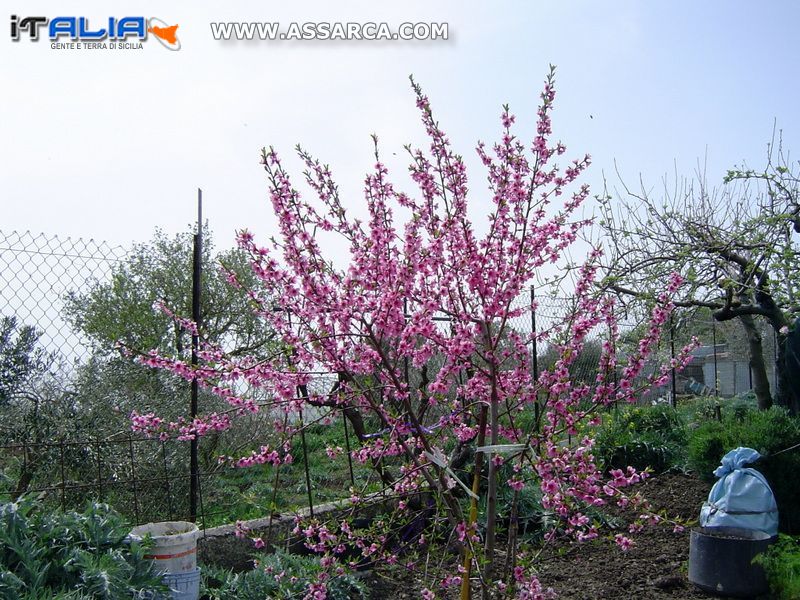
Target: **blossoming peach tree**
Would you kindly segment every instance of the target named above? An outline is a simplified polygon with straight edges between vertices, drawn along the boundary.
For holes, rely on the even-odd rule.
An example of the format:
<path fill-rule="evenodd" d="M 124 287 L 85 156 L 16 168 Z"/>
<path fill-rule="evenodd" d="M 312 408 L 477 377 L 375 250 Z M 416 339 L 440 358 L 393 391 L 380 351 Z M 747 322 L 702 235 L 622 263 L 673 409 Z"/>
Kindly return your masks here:
<path fill-rule="evenodd" d="M 593 440 L 583 422 L 596 423 L 603 408 L 619 401 L 635 401 L 642 385 L 663 384 L 671 367 L 686 363 L 689 349 L 648 378 L 642 372 L 673 306 L 669 299 L 681 282 L 673 276 L 653 310 L 649 330 L 636 349 L 620 364 L 615 350 L 618 326 L 611 303 L 595 287 L 597 249 L 591 251 L 575 282 L 573 311 L 557 326 L 537 334 L 520 332 L 511 323 L 535 309 L 535 304 L 517 302 L 544 265 L 558 262 L 586 222 L 575 212 L 589 196 L 589 186 L 576 183 L 590 162 L 589 156 L 558 165 L 566 147 L 551 141 L 551 112 L 555 95 L 552 68 L 542 92 L 534 140 L 526 145 L 514 133 L 515 118 L 506 107 L 501 114 L 502 136 L 490 149 L 481 142 L 476 151 L 488 173 L 488 192 L 481 200 L 488 209 L 485 232 L 479 236 L 469 214 L 466 167 L 435 120 L 428 99 L 412 80 L 418 108 L 431 145 L 425 150 L 408 148 L 414 193 L 396 190 L 375 145 L 375 164 L 363 183 L 369 219 L 350 219 L 329 168 L 298 147 L 313 203 L 298 192 L 275 149 L 264 150 L 263 163 L 280 232 L 267 248 L 259 246 L 250 232 L 239 233 L 238 244 L 251 255 L 253 270 L 263 284 L 259 291 L 247 290 L 255 308 L 280 342 L 280 350 L 267 359 L 229 355 L 221 348 L 204 343 L 197 367 L 180 357 L 145 354 L 143 362 L 195 380 L 229 402 L 231 411 L 168 424 L 154 415 L 133 415 L 133 428 L 148 434 L 195 436 L 226 429 L 238 413 L 269 410 L 281 439 L 247 456 L 230 458 L 238 466 L 269 463 L 277 467 L 293 460 L 289 441 L 309 422 L 297 417 L 312 408 L 323 422 L 344 413 L 359 440 L 351 456 L 373 468 L 382 484 L 381 500 L 392 499 L 392 513 L 381 520 L 390 529 L 405 524 L 406 547 L 422 548 L 436 534 L 461 552 L 459 567 L 421 591 L 423 598 L 434 598 L 443 587 L 458 586 L 464 599 L 473 587 L 486 598 L 514 593 L 519 598 L 547 597 L 525 556 L 518 555 L 514 531 L 507 531 L 507 560 L 498 562 L 498 490 L 507 485 L 515 499 L 526 486 L 539 486 L 543 506 L 558 518 L 558 532 L 584 540 L 599 536 L 598 526 L 587 516 L 587 508 L 611 503 L 641 505 L 644 500 L 624 489 L 647 475 L 631 469 L 604 474 L 592 454 Z M 389 531 L 360 532 L 346 520 L 298 519 L 296 533 L 303 535 L 308 548 L 321 555 L 326 571 L 309 589 L 307 598 L 325 598 L 325 580 L 352 560 L 381 560 L 414 568 L 415 560 Z M 592 385 L 572 381 L 568 370 L 595 329 L 609 332 Z M 559 349 L 555 367 L 534 376 L 529 363 L 534 334 Z M 324 255 L 319 243 L 321 234 L 335 234 L 350 254 L 342 266 Z M 473 475 L 456 474 L 454 460 L 472 448 Z M 320 371 L 333 375 L 336 383 L 322 392 L 310 384 Z M 357 508 L 369 499 L 355 488 L 349 501 Z M 616 542 L 625 550 L 632 542 L 628 535 L 616 534 Z M 269 400 L 258 402 L 243 391 L 254 389 Z M 428 517 L 417 530 L 410 526 L 421 513 Z M 478 519 L 478 499 L 485 496 L 485 509 Z M 240 287 L 238 276 L 230 271 L 229 283 Z M 535 412 L 537 420 L 520 418 Z M 328 448 L 331 458 L 341 450 Z M 180 320 L 191 331 L 195 324 Z"/>

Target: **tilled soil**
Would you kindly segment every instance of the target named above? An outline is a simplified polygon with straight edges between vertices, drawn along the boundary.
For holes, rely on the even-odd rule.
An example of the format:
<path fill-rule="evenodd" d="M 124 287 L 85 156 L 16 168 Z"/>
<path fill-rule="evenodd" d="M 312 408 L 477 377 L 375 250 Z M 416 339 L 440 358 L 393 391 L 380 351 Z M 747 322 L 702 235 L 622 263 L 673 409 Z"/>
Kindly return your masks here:
<path fill-rule="evenodd" d="M 689 527 L 680 533 L 673 533 L 671 526 L 645 527 L 642 532 L 632 535 L 636 545 L 626 552 L 621 551 L 608 535 L 587 543 L 557 542 L 545 548 L 538 563 L 539 577 L 543 586 L 552 588 L 561 600 L 699 598 L 710 597 L 696 588 L 687 580 L 687 565 L 689 549 Z M 649 479 L 641 485 L 641 489 L 656 511 L 663 509 L 671 516 L 693 521 L 698 518 L 701 506 L 708 494 L 710 485 L 693 476 L 682 474 L 665 474 Z M 421 583 L 417 575 L 392 568 L 382 573 L 380 569 L 369 576 L 374 597 L 380 600 L 389 599 L 420 598 Z M 458 598 L 457 592 L 444 593 L 437 589 L 437 598 Z M 455 570 L 455 558 L 449 569 Z"/>
<path fill-rule="evenodd" d="M 540 570 L 540 580 L 545 586 L 554 588 L 561 599 L 644 598 L 709 598 L 689 583 L 687 577 L 687 564 L 689 549 L 689 527 L 681 533 L 673 533 L 670 526 L 647 527 L 633 537 L 636 545 L 624 553 L 608 537 L 581 544 L 561 544 L 545 551 Z M 651 502 L 654 509 L 665 509 L 669 515 L 691 520 L 698 519 L 701 506 L 711 487 L 694 476 L 665 474 L 646 481 L 642 486 L 643 493 Z"/>

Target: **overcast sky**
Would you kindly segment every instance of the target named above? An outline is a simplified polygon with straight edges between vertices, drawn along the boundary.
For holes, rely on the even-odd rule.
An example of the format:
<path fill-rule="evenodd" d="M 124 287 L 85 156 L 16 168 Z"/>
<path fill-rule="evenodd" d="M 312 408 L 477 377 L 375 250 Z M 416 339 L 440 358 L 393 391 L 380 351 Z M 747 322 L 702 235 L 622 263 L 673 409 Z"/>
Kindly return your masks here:
<path fill-rule="evenodd" d="M 332 167 L 351 206 L 361 205 L 361 182 L 372 161 L 369 134 L 375 132 L 398 181 L 405 182 L 402 144 L 423 141 L 408 77 L 411 73 L 424 86 L 437 116 L 458 150 L 470 158 L 472 199 L 479 215 L 485 176 L 473 158 L 475 141 L 496 139 L 502 103 L 509 103 L 527 140 L 530 136 L 540 89 L 550 63 L 558 66 L 554 131 L 573 157 L 589 152 L 595 160 L 587 179 L 599 193 L 603 173 L 614 181 L 614 160 L 628 181 L 642 178 L 656 188 L 665 172 L 690 175 L 707 152 L 709 181 L 719 182 L 727 168 L 744 161 L 762 167 L 774 124 L 783 131 L 784 146 L 800 154 L 797 26 L 800 21 L 800 3 L 737 1 L 586 2 L 498 1 L 310 2 L 234 1 L 206 7 L 190 1 L 114 3 L 86 0 L 72 3 L 22 2 L 5 12 L 26 16 L 82 15 L 99 24 L 109 16 L 141 15 L 177 25 L 182 49 L 172 53 L 150 39 L 141 51 L 53 50 L 47 40 L 10 42 L 5 25 L 1 47 L 0 192 L 3 208 L 0 228 L 101 239 L 124 244 L 148 239 L 157 225 L 169 232 L 182 231 L 193 218 L 196 187 L 204 189 L 204 210 L 220 245 L 231 243 L 235 230 L 247 226 L 263 240 L 276 231 L 268 206 L 265 175 L 258 164 L 261 147 L 271 144 L 287 156 L 298 141 Z M 406 21 L 448 22 L 449 41 L 348 41 L 223 42 L 212 39 L 210 21 L 271 21 L 386 22 L 394 26 Z"/>

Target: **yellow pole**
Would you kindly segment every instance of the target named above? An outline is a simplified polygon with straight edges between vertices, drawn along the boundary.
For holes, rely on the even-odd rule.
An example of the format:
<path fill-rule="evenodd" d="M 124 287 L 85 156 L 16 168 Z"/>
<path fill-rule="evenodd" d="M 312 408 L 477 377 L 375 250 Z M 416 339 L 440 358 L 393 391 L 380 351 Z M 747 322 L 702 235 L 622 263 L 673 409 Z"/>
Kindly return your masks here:
<path fill-rule="evenodd" d="M 469 519 L 467 526 L 469 531 L 477 519 L 477 498 L 479 494 L 481 473 L 483 460 L 483 453 L 476 451 L 475 458 L 472 491 L 475 496 L 471 496 Z M 464 572 L 461 587 L 461 591 L 460 600 L 471 600 L 470 580 L 472 561 L 472 553 L 468 544 L 465 551 L 464 562 Z M 485 435 L 487 415 L 487 406 L 483 404 L 481 410 L 479 424 L 479 432 L 478 436 L 477 447 L 483 446 L 485 442 Z"/>

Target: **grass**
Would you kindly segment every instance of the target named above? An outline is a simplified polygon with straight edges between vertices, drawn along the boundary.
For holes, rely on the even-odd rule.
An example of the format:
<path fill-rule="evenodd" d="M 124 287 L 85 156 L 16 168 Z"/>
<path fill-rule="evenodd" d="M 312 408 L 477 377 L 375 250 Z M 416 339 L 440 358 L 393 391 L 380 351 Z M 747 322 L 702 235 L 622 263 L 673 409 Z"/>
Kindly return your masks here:
<path fill-rule="evenodd" d="M 164 481 L 164 468 L 159 454 L 137 456 L 135 483 L 131 481 L 131 472 L 123 471 L 117 479 L 108 468 L 104 468 L 102 486 L 95 485 L 97 472 L 94 464 L 68 463 L 65 471 L 67 487 L 63 499 L 67 507 L 81 505 L 87 499 L 109 503 L 129 520 L 141 522 L 189 518 L 188 443 L 179 454 L 169 460 L 168 482 Z M 267 516 L 272 512 L 285 514 L 308 506 L 303 447 L 299 435 L 292 442 L 292 453 L 296 462 L 277 468 L 277 492 L 275 491 L 276 469 L 268 464 L 244 468 L 226 468 L 208 473 L 201 467 L 201 502 L 202 522 L 208 527 Z M 352 481 L 346 453 L 342 452 L 333 460 L 325 453 L 328 446 L 346 448 L 344 429 L 339 421 L 329 425 L 310 425 L 305 434 L 309 461 L 309 476 L 314 506 L 349 497 L 351 485 L 360 491 L 373 492 L 380 488 L 371 465 L 362 465 L 354 460 Z M 32 483 L 33 488 L 48 486 L 53 488 L 43 499 L 43 503 L 55 509 L 63 503 L 60 485 L 61 471 L 57 468 L 41 469 Z M 0 500 L 8 500 L 19 476 L 22 461 L 21 457 L 5 457 L 0 466 Z M 236 456 L 247 455 L 259 445 L 236 450 Z M 82 483 L 89 484 L 73 491 L 68 487 Z M 354 448 L 358 444 L 351 431 L 350 441 Z"/>
<path fill-rule="evenodd" d="M 309 506 L 302 441 L 299 435 L 292 440 L 292 454 L 295 458 L 294 463 L 277 468 L 277 493 L 275 489 L 276 477 L 276 468 L 269 465 L 259 465 L 245 468 L 227 469 L 206 485 L 203 494 L 206 527 L 267 516 L 271 513 L 284 514 Z M 352 461 L 353 479 L 345 451 L 332 460 L 326 453 L 326 447 L 345 447 L 344 430 L 335 424 L 330 426 L 314 425 L 306 430 L 306 445 L 309 462 L 308 466 L 312 503 L 316 505 L 350 497 L 350 487 L 369 492 L 376 491 L 381 488 L 371 466 Z"/>

